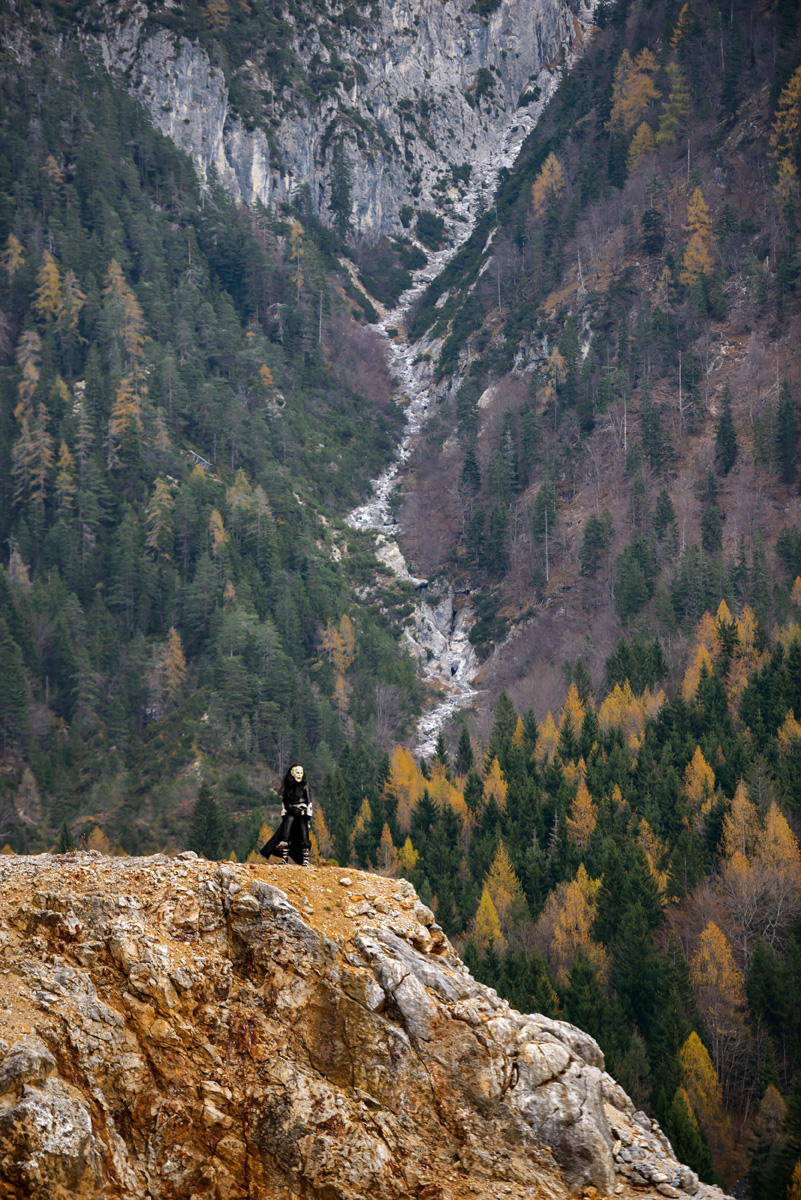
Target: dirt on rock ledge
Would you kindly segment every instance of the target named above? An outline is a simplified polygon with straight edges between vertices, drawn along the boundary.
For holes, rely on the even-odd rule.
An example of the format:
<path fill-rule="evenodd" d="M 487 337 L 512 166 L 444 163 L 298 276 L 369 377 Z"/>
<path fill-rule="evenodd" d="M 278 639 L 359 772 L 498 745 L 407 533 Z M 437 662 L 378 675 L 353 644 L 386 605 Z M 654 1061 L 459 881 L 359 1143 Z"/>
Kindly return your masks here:
<path fill-rule="evenodd" d="M 676 1162 L 664 1136 L 604 1071 L 602 1053 L 591 1038 L 571 1025 L 513 1011 L 496 993 L 473 980 L 427 909 L 407 882 L 334 867 L 308 869 L 210 862 L 195 857 L 107 858 L 91 853 L 0 858 L 0 1200 L 264 1200 L 317 1197 L 323 1200 L 466 1200 L 470 1198 L 561 1200 L 570 1196 L 723 1196 Z"/>

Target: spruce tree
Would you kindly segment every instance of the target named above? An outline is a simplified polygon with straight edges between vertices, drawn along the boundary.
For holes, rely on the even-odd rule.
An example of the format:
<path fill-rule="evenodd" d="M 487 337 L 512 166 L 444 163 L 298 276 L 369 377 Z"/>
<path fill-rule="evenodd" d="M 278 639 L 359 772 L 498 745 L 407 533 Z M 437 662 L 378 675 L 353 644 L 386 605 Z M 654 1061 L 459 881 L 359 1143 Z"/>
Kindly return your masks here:
<path fill-rule="evenodd" d="M 731 409 L 731 390 L 727 380 L 724 390 L 720 416 L 716 428 L 715 455 L 716 469 L 719 475 L 726 476 L 734 466 L 737 460 L 739 449 Z"/>
<path fill-rule="evenodd" d="M 213 862 L 221 857 L 224 833 L 222 821 L 218 805 L 207 783 L 202 783 L 193 810 L 188 835 L 188 848 Z"/>
<path fill-rule="evenodd" d="M 798 436 L 798 425 L 788 383 L 785 379 L 782 389 L 776 421 L 775 452 L 782 482 L 789 486 L 794 482 L 796 473 L 796 444 Z"/>
<path fill-rule="evenodd" d="M 456 775 L 466 775 L 473 765 L 474 757 L 469 734 L 466 725 L 462 724 L 457 747 L 455 766 Z"/>

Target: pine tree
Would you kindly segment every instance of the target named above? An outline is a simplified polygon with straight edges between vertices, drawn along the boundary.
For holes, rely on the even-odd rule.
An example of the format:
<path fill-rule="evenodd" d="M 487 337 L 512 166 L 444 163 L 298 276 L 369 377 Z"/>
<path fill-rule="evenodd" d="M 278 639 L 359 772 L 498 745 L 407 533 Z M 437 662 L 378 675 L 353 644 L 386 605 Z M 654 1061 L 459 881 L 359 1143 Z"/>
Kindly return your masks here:
<path fill-rule="evenodd" d="M 477 458 L 475 445 L 472 441 L 466 449 L 464 462 L 461 474 L 461 480 L 463 485 L 471 492 L 475 494 L 479 491 L 481 484 L 481 476 Z"/>
<path fill-rule="evenodd" d="M 649 256 L 654 257 L 660 254 L 664 246 L 665 240 L 665 233 L 664 218 L 661 212 L 650 205 L 643 213 L 641 224 L 643 249 Z"/>
<path fill-rule="evenodd" d="M 202 783 L 193 810 L 187 837 L 188 848 L 212 861 L 219 860 L 222 850 L 224 831 L 219 807 L 207 783 Z"/>
<path fill-rule="evenodd" d="M 26 678 L 23 657 L 19 646 L 10 633 L 5 619 L 0 615 L 0 662 L 3 666 L 0 670 L 0 745 L 4 757 L 10 752 L 20 752 L 23 747 L 26 729 L 27 697 Z"/>
<path fill-rule="evenodd" d="M 731 409 L 731 389 L 727 379 L 724 389 L 720 416 L 716 428 L 715 453 L 716 471 L 721 475 L 726 477 L 737 461 L 739 450 Z"/>
<path fill-rule="evenodd" d="M 336 143 L 333 154 L 332 164 L 330 209 L 333 214 L 334 226 L 342 239 L 346 240 L 352 230 L 352 178 L 350 166 L 342 139 Z"/>
<path fill-rule="evenodd" d="M 789 486 L 793 484 L 796 474 L 796 445 L 798 438 L 798 424 L 788 382 L 786 379 L 782 387 L 776 422 L 775 454 L 782 482 Z"/>
<path fill-rule="evenodd" d="M 614 535 L 614 529 L 611 515 L 608 509 L 604 509 L 603 513 L 599 516 L 593 513 L 589 517 L 586 524 L 579 556 L 581 567 L 581 574 L 587 578 L 594 578 L 602 564 L 608 556 L 611 549 Z"/>
<path fill-rule="evenodd" d="M 471 741 L 466 725 L 462 724 L 458 741 L 456 754 L 455 769 L 457 776 L 466 775 L 473 765 L 474 759 Z"/>
<path fill-rule="evenodd" d="M 57 854 L 64 854 L 72 852 L 75 848 L 75 843 L 70 830 L 68 822 L 65 818 L 60 829 L 57 841 L 53 852 Z"/>

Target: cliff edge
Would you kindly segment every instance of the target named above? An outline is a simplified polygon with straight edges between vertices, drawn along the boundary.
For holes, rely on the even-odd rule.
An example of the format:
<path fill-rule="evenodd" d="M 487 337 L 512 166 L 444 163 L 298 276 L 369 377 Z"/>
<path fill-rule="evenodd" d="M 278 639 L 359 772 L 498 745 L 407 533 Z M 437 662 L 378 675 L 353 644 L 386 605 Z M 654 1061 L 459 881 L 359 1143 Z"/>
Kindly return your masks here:
<path fill-rule="evenodd" d="M 462 1200 L 471 1197 L 552 1200 L 575 1195 L 721 1197 L 675 1160 L 667 1139 L 604 1070 L 603 1056 L 594 1040 L 570 1024 L 516 1012 L 471 976 L 409 883 L 331 867 L 308 870 L 204 861 L 187 852 L 174 858 L 106 858 L 90 853 L 0 858 L 0 1200 L 122 1198 L 246 1200 L 318 1196 L 328 1200 Z"/>

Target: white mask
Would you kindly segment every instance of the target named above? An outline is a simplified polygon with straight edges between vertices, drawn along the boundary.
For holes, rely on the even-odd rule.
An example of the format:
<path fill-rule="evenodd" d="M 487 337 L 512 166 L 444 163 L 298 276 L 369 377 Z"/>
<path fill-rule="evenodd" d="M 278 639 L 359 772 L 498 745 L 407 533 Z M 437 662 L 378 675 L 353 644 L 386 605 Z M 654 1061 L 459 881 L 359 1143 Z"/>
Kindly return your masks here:
<path fill-rule="evenodd" d="M 304 774 L 304 770 L 302 766 L 296 766 L 292 767 L 290 773 L 296 782 L 301 782 L 303 778 Z"/>

